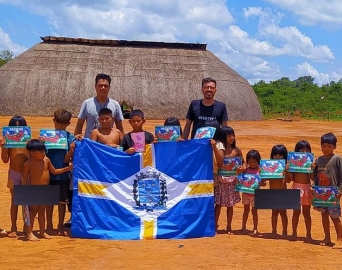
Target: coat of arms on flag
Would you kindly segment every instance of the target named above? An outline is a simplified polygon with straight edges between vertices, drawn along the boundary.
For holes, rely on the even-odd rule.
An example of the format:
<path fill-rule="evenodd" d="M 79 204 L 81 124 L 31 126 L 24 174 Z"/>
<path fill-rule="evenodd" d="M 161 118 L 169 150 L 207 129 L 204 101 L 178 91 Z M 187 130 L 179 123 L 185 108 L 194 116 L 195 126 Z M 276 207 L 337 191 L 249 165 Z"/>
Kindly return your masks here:
<path fill-rule="evenodd" d="M 146 152 L 131 155 L 86 139 L 77 144 L 74 159 L 74 192 L 72 222 L 72 235 L 75 237 L 105 239 L 150 239 L 189 238 L 211 236 L 215 235 L 213 183 L 212 149 L 207 139 L 178 142 L 162 142 L 146 146 Z"/>

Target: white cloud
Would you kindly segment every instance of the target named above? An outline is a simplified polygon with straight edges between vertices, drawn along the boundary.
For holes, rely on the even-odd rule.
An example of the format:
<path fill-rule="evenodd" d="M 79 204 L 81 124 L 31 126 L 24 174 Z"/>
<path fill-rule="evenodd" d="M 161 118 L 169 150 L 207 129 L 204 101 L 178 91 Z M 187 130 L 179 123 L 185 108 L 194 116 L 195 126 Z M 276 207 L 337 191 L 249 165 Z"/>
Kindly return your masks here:
<path fill-rule="evenodd" d="M 300 64 L 298 64 L 293 68 L 296 72 L 297 76 L 305 76 L 309 75 L 315 78 L 315 82 L 320 85 L 327 83 L 331 81 L 337 81 L 342 78 L 342 74 L 338 74 L 337 72 L 331 72 L 330 74 L 317 71 L 312 65 L 306 62 Z"/>
<path fill-rule="evenodd" d="M 342 5 L 341 0 L 331 0 L 327 1 L 317 0 L 265 0 L 279 7 L 290 11 L 297 15 L 302 23 L 307 24 L 313 25 L 317 25 L 321 23 L 332 25 L 335 27 L 342 25 Z"/>
<path fill-rule="evenodd" d="M 26 50 L 28 49 L 26 48 L 13 42 L 8 34 L 0 27 L 0 50 L 8 50 L 12 51 L 15 56 L 21 53 Z"/>

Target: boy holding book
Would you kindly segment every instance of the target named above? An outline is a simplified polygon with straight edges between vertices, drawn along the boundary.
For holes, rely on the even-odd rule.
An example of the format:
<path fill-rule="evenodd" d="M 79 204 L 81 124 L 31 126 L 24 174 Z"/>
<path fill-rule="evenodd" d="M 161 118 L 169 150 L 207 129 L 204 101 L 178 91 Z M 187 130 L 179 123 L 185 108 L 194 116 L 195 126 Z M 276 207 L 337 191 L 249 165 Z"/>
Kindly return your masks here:
<path fill-rule="evenodd" d="M 341 208 L 339 203 L 342 193 L 342 161 L 340 157 L 333 152 L 336 148 L 337 139 L 333 133 L 326 133 L 321 138 L 321 148 L 323 155 L 317 158 L 316 162 L 315 173 L 315 185 L 322 186 L 333 186 L 338 188 L 338 193 L 336 197 L 338 204 L 334 207 L 315 207 L 314 209 L 321 213 L 322 221 L 325 237 L 321 243 L 321 245 L 329 245 L 331 244 L 329 216 L 333 223 L 336 231 L 337 237 L 337 241 L 333 247 L 333 248 L 338 249 L 342 249 L 342 227 L 340 218 L 341 214 Z"/>
<path fill-rule="evenodd" d="M 112 112 L 110 109 L 106 108 L 102 108 L 99 112 L 99 116 L 98 120 L 100 124 L 99 128 L 93 130 L 90 135 L 90 139 L 109 146 L 111 147 L 115 147 L 119 146 L 123 138 L 123 135 L 119 129 L 112 127 L 113 125 L 113 121 Z"/>
<path fill-rule="evenodd" d="M 50 159 L 52 164 L 56 169 L 60 169 L 65 168 L 69 166 L 69 162 L 65 162 L 65 158 L 70 148 L 70 146 L 74 139 L 74 135 L 73 135 L 65 129 L 70 125 L 70 122 L 72 115 L 69 111 L 63 109 L 59 109 L 54 112 L 54 116 L 53 121 L 55 130 L 61 130 L 66 131 L 67 141 L 67 149 L 48 149 L 46 155 Z M 72 178 L 72 175 L 70 171 L 57 175 L 50 174 L 50 185 L 58 185 L 60 188 L 60 203 L 58 206 L 58 224 L 57 231 L 58 235 L 66 235 L 63 225 L 65 217 L 66 210 L 66 206 L 69 202 L 69 192 L 70 182 Z M 47 228 L 48 233 L 53 233 L 54 229 L 52 219 L 53 221 L 53 212 L 54 206 L 46 206 Z"/>
<path fill-rule="evenodd" d="M 149 144 L 153 143 L 154 139 L 154 135 L 152 133 L 143 130 L 143 126 L 146 121 L 144 117 L 144 113 L 140 110 L 133 110 L 132 112 L 131 110 L 129 122 L 132 128 L 132 131 L 126 134 L 123 138 L 121 145 L 126 153 L 132 154 L 142 149 L 137 149 L 139 148 L 143 148 L 143 144 Z M 138 141 L 140 140 L 141 142 Z"/>

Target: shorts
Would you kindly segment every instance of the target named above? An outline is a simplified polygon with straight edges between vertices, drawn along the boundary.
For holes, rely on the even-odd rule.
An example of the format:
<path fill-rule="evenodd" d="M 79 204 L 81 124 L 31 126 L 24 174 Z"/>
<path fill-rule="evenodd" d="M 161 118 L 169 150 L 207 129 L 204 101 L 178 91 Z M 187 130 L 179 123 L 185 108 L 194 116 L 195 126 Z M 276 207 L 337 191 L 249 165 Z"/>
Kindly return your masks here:
<path fill-rule="evenodd" d="M 11 169 L 9 169 L 8 172 L 8 179 L 7 186 L 9 189 L 13 189 L 14 187 L 14 185 L 21 185 L 21 183 L 22 173 L 20 172 L 15 171 Z"/>
<path fill-rule="evenodd" d="M 320 212 L 321 213 L 325 213 L 327 210 L 331 218 L 336 219 L 334 218 L 339 218 L 341 215 L 341 209 L 339 204 L 338 206 L 334 207 L 328 207 L 330 208 L 324 207 L 314 207 L 314 210 L 316 210 Z"/>
<path fill-rule="evenodd" d="M 300 193 L 301 205 L 312 205 L 313 196 L 313 192 L 311 189 L 311 184 L 305 184 L 297 183 L 293 183 L 292 189 L 300 189 Z"/>
<path fill-rule="evenodd" d="M 50 180 L 50 185 L 59 185 L 60 189 L 60 203 L 63 204 L 67 204 L 69 200 L 68 201 L 69 195 L 70 178 L 66 180 Z"/>
<path fill-rule="evenodd" d="M 253 208 L 255 204 L 255 202 L 254 195 L 252 194 L 242 193 L 242 204 L 251 204 L 252 206 Z"/>

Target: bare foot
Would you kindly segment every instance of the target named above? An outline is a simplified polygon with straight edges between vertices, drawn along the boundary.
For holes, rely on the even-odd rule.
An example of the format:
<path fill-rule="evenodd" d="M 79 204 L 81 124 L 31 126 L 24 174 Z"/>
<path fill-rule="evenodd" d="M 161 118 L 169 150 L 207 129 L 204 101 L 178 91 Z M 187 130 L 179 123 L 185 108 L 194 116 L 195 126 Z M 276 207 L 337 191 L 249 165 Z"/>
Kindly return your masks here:
<path fill-rule="evenodd" d="M 324 238 L 326 239 L 323 239 L 320 243 L 321 246 L 327 246 L 332 244 L 331 239 L 330 239 Z"/>
<path fill-rule="evenodd" d="M 244 228 L 240 230 L 239 233 L 242 234 L 247 234 L 247 230 Z"/>
<path fill-rule="evenodd" d="M 297 233 L 293 233 L 290 238 L 291 241 L 297 241 L 298 240 Z"/>
<path fill-rule="evenodd" d="M 38 239 L 33 233 L 28 233 L 27 236 L 27 240 L 30 241 L 39 241 L 39 237 Z"/>
<path fill-rule="evenodd" d="M 51 239 L 52 237 L 48 234 L 45 232 L 44 234 L 43 232 L 42 238 L 47 239 Z"/>
<path fill-rule="evenodd" d="M 63 226 L 59 227 L 58 230 L 57 235 L 60 236 L 68 236 L 67 232 L 65 231 Z"/>
<path fill-rule="evenodd" d="M 283 231 L 282 234 L 282 238 L 287 238 L 288 236 L 287 231 Z"/>
<path fill-rule="evenodd" d="M 8 237 L 11 238 L 17 238 L 17 234 L 16 231 L 11 231 L 13 232 L 8 233 Z"/>
<path fill-rule="evenodd" d="M 47 234 L 52 235 L 56 235 L 56 231 L 52 228 L 47 228 L 46 230 Z"/>
<path fill-rule="evenodd" d="M 254 229 L 253 231 L 253 235 L 259 235 L 259 233 L 257 229 Z"/>
<path fill-rule="evenodd" d="M 336 249 L 342 249 L 342 240 L 337 240 L 337 241 L 333 247 L 331 248 Z"/>
<path fill-rule="evenodd" d="M 304 243 L 312 243 L 313 241 L 313 240 L 311 236 L 312 235 L 307 235 L 304 241 Z"/>

